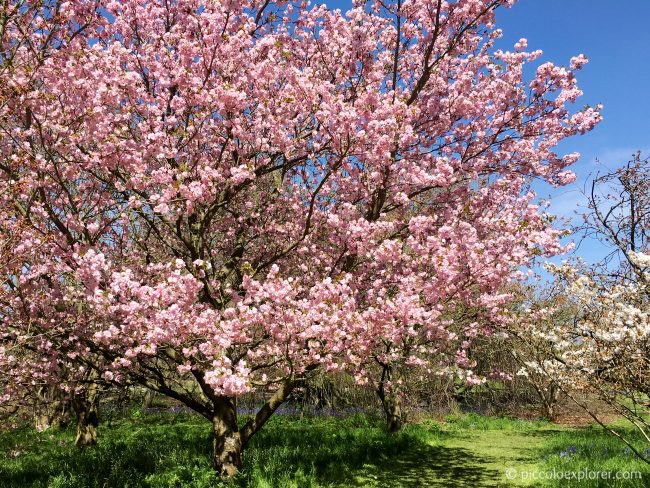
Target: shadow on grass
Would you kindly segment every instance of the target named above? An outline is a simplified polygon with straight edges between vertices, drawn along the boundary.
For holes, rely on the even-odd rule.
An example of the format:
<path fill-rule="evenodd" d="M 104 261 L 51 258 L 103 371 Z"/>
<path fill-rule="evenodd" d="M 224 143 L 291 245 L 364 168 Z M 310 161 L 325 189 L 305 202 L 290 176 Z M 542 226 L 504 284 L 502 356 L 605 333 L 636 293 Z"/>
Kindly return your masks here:
<path fill-rule="evenodd" d="M 271 487 L 324 486 L 379 486 L 402 487 L 425 486 L 454 486 L 461 487 L 498 486 L 502 475 L 489 462 L 466 449 L 441 445 L 448 434 L 427 426 L 409 426 L 400 434 L 393 436 L 386 434 L 381 421 L 360 416 L 342 419 L 279 417 L 273 419 L 252 440 L 245 453 L 245 469 L 236 479 L 225 485 L 214 478 L 210 460 L 210 431 L 208 423 L 197 417 L 185 415 L 170 416 L 152 415 L 139 418 L 119 420 L 101 427 L 99 445 L 80 452 L 73 446 L 73 430 L 38 433 L 26 428 L 4 435 L 0 441 L 0 487 L 16 487 L 80 488 L 93 487 L 191 487 L 198 488 L 222 486 Z"/>
<path fill-rule="evenodd" d="M 298 423 L 281 422 L 252 441 L 246 460 L 252 468 L 245 473 L 245 486 L 263 486 L 265 481 L 271 486 L 292 486 L 291 479 L 299 486 L 309 485 L 308 480 L 332 486 L 444 486 L 475 487 L 480 482 L 496 479 L 501 474 L 486 468 L 482 460 L 465 449 L 436 446 L 431 444 L 449 434 L 441 432 L 433 432 L 421 426 L 409 426 L 400 434 L 392 436 L 386 434 L 381 423 L 373 425 L 354 426 L 354 420 L 332 423 L 326 422 L 316 425 L 302 426 Z M 282 430 L 282 436 L 275 435 L 274 429 Z"/>
<path fill-rule="evenodd" d="M 419 445 L 413 447 L 406 452 L 382 463 L 364 466 L 362 472 L 354 477 L 354 483 L 349 486 L 372 486 L 411 487 L 420 486 L 425 487 L 471 487 L 496 485 L 501 476 L 500 472 L 487 466 L 484 460 L 461 448 L 451 448 L 440 446 L 425 446 Z"/>
<path fill-rule="evenodd" d="M 524 436 L 546 438 L 566 434 L 566 429 L 550 428 L 546 428 L 548 429 L 533 431 L 528 431 L 519 433 Z"/>

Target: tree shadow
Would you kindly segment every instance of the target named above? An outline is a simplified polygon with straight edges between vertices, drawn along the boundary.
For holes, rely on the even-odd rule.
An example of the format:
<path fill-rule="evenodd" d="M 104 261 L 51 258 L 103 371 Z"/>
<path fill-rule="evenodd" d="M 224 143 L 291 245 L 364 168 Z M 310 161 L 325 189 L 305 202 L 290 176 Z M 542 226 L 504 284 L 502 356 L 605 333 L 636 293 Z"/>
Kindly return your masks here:
<path fill-rule="evenodd" d="M 505 468 L 510 464 L 530 462 L 532 452 L 522 450 L 521 457 L 515 453 L 503 459 L 497 454 L 479 454 L 463 447 L 443 445 L 448 441 L 465 437 L 464 432 L 432 432 L 416 426 L 412 426 L 396 436 L 388 435 L 382 428 L 376 427 L 355 430 L 342 428 L 340 433 L 334 436 L 328 427 L 317 425 L 298 427 L 287 423 L 280 436 L 271 428 L 257 439 L 255 449 L 258 459 L 254 462 L 270 477 L 266 480 L 278 479 L 278 473 L 272 474 L 274 466 L 283 466 L 285 472 L 312 473 L 322 486 L 359 487 L 450 487 L 469 488 L 511 486 L 504 477 Z M 250 478 L 243 483 L 251 482 Z"/>
<path fill-rule="evenodd" d="M 410 448 L 407 452 L 378 464 L 372 465 L 365 465 L 361 474 L 354 477 L 352 486 L 375 486 L 408 487 L 424 486 L 429 487 L 460 487 L 475 488 L 479 486 L 498 486 L 502 473 L 495 469 L 488 467 L 486 461 L 465 449 L 439 446 L 418 445 Z"/>
<path fill-rule="evenodd" d="M 544 429 L 537 430 L 523 431 L 519 432 L 520 435 L 532 437 L 540 437 L 545 438 L 554 436 L 565 433 L 567 431 L 562 429 L 554 428 L 546 428 Z"/>

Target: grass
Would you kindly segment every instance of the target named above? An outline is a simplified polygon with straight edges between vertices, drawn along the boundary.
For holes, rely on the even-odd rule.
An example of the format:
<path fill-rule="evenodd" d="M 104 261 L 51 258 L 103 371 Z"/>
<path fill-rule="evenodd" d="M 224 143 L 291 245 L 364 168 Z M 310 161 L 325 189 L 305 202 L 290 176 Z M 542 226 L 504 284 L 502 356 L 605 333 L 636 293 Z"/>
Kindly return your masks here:
<path fill-rule="evenodd" d="M 277 416 L 254 437 L 245 454 L 245 468 L 242 474 L 227 484 L 215 479 L 211 470 L 209 425 L 199 417 L 183 414 L 155 414 L 113 419 L 101 425 L 98 446 L 79 452 L 74 448 L 74 430 L 37 433 L 28 426 L 0 436 L 0 487 L 73 488 L 166 487 L 201 488 L 222 486 L 233 487 L 424 487 L 575 486 L 585 487 L 610 486 L 633 487 L 646 486 L 650 473 L 646 465 L 624 451 L 624 445 L 596 428 L 574 429 L 559 427 L 546 422 L 466 415 L 449 417 L 443 422 L 430 421 L 408 426 L 397 436 L 386 435 L 381 419 L 358 415 L 344 418 Z M 545 480 L 540 475 L 554 471 L 592 470 L 617 472 L 640 471 L 645 480 Z"/>
<path fill-rule="evenodd" d="M 647 464 L 639 459 L 621 442 L 606 433 L 600 428 L 595 426 L 585 428 L 562 433 L 549 439 L 542 454 L 544 468 L 548 471 L 577 473 L 576 478 L 566 479 L 563 486 L 588 487 L 647 487 L 650 483 L 650 470 Z M 643 453 L 646 457 L 650 457 L 650 445 L 642 440 L 636 432 L 621 425 L 618 430 L 623 431 L 629 439 L 634 439 L 633 445 L 639 451 Z M 601 479 L 578 479 L 577 475 L 597 477 Z"/>

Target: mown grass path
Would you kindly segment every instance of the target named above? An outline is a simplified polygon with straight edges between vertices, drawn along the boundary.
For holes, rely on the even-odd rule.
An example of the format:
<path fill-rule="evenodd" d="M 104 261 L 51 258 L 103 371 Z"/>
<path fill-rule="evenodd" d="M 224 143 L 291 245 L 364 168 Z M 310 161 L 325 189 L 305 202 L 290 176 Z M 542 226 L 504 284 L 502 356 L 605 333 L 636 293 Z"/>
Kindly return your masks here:
<path fill-rule="evenodd" d="M 434 430 L 435 434 L 424 445 L 404 453 L 395 459 L 379 464 L 366 464 L 355 477 L 356 486 L 379 487 L 391 486 L 402 487 L 419 486 L 473 488 L 511 486 L 535 486 L 535 476 L 530 474 L 540 470 L 539 462 L 549 437 L 565 431 L 562 427 L 539 424 L 523 424 L 519 427 L 516 422 L 508 422 L 509 425 L 493 425 L 489 422 L 482 425 L 474 421 L 453 423 Z"/>

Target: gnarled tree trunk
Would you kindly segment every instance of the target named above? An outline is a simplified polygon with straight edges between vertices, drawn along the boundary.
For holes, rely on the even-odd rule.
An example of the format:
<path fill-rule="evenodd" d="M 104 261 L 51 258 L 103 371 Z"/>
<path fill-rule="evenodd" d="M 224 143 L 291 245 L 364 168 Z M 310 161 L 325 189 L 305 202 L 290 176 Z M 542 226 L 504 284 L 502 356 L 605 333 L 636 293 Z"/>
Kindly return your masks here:
<path fill-rule="evenodd" d="M 558 404 L 560 399 L 561 391 L 559 387 L 553 382 L 548 386 L 546 390 L 538 389 L 538 392 L 541 398 L 545 417 L 549 420 L 552 421 L 556 420 L 556 412 L 555 408 Z"/>
<path fill-rule="evenodd" d="M 283 382 L 271 397 L 249 421 L 239 429 L 237 422 L 236 400 L 228 397 L 213 397 L 212 401 L 214 406 L 212 422 L 214 439 L 213 440 L 213 462 L 216 473 L 222 478 L 230 478 L 237 474 L 243 466 L 243 451 L 251 437 L 265 424 L 275 411 L 288 397 L 295 386 L 295 381 L 291 378 Z"/>
<path fill-rule="evenodd" d="M 77 433 L 75 443 L 77 447 L 82 448 L 96 444 L 97 440 L 97 429 L 99 422 L 98 413 L 99 393 L 99 387 L 91 383 L 83 393 L 75 396 L 72 401 L 72 405 L 77 417 Z"/>
<path fill-rule="evenodd" d="M 402 408 L 401 400 L 398 393 L 392 387 L 386 388 L 386 383 L 391 381 L 393 374 L 392 369 L 390 365 L 383 365 L 382 370 L 382 374 L 377 391 L 387 418 L 387 426 L 389 433 L 396 433 L 401 430 L 405 422 L 405 415 Z"/>
<path fill-rule="evenodd" d="M 225 478 L 230 478 L 239 472 L 243 465 L 243 445 L 241 435 L 238 428 L 236 406 L 234 399 L 223 397 L 219 397 L 215 402 L 215 407 L 214 416 L 212 420 L 213 433 L 214 437 L 213 442 L 213 462 L 215 470 L 220 477 Z"/>
<path fill-rule="evenodd" d="M 142 407 L 145 409 L 151 408 L 153 405 L 153 401 L 155 396 L 155 392 L 152 390 L 146 390 L 143 399 Z"/>
<path fill-rule="evenodd" d="M 402 409 L 401 400 L 397 394 L 388 394 L 382 402 L 387 418 L 387 424 L 389 433 L 396 433 L 400 431 L 404 424 L 404 414 Z"/>
<path fill-rule="evenodd" d="M 36 394 L 37 398 L 34 410 L 34 425 L 36 430 L 40 432 L 53 427 L 63 428 L 69 424 L 71 415 L 70 408 L 70 397 L 57 388 L 50 388 L 42 387 L 37 390 Z"/>

